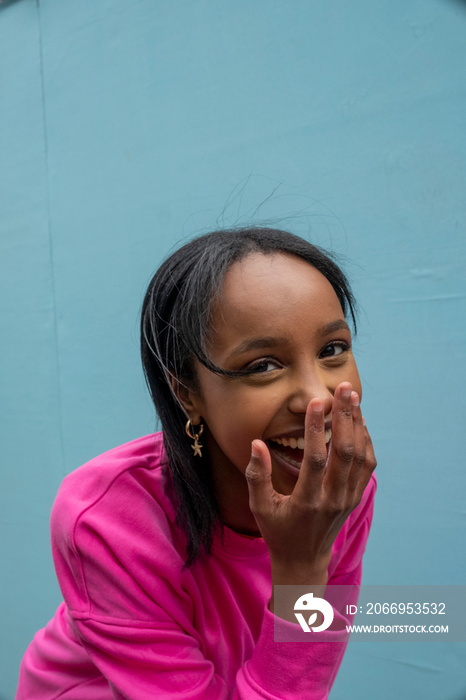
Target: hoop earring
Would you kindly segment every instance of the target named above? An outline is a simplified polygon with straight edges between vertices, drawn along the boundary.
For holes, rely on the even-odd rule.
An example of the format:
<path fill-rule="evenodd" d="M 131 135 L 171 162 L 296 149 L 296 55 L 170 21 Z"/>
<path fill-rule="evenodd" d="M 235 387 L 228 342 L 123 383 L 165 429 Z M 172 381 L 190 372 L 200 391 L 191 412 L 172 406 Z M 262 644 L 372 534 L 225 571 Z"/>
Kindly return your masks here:
<path fill-rule="evenodd" d="M 186 434 L 195 442 L 191 447 L 194 451 L 194 456 L 202 457 L 202 451 L 201 453 L 202 446 L 199 439 L 203 432 L 204 427 L 202 422 L 199 427 L 199 430 L 196 435 L 193 429 L 194 427 L 189 419 L 186 424 L 185 428 Z M 190 431 L 193 430 L 193 432 Z"/>

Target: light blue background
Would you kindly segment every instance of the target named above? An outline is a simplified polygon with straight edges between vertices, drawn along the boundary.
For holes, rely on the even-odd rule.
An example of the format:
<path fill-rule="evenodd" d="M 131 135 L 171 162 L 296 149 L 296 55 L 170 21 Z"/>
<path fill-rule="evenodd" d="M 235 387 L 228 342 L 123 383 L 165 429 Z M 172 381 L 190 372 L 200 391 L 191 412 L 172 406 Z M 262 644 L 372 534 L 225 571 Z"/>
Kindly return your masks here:
<path fill-rule="evenodd" d="M 162 258 L 180 241 L 213 227 L 269 219 L 351 259 L 346 266 L 362 307 L 356 352 L 365 389 L 364 410 L 377 450 L 379 487 L 376 513 L 365 563 L 366 584 L 465 584 L 465 342 L 466 3 L 453 0 L 221 0 L 20 0 L 0 4 L 0 214 L 0 365 L 1 700 L 13 698 L 20 658 L 36 630 L 48 621 L 60 600 L 49 549 L 48 517 L 55 493 L 64 475 L 102 451 L 153 430 L 154 418 L 142 377 L 138 352 L 138 315 L 144 289 Z M 466 644 L 368 644 L 351 645 L 332 693 L 331 700 L 465 700 Z"/>

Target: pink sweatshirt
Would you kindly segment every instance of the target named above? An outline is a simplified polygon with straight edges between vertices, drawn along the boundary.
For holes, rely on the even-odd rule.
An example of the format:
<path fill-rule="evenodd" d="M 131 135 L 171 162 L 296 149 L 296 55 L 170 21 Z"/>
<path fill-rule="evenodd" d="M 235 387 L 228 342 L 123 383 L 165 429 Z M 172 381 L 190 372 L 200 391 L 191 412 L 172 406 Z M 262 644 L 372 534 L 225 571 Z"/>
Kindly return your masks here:
<path fill-rule="evenodd" d="M 274 643 L 274 624 L 295 629 L 295 624 L 276 618 L 267 608 L 271 593 L 270 559 L 263 539 L 248 539 L 225 527 L 224 540 L 215 539 L 211 556 L 183 571 L 185 537 L 175 524 L 175 510 L 165 491 L 161 465 L 165 458 L 161 433 L 138 439 L 101 455 L 66 477 L 59 491 L 51 518 L 53 557 L 64 600 L 47 626 L 36 634 L 22 661 L 16 700 L 161 700 L 257 699 L 322 700 L 327 697 L 345 650 L 345 642 Z M 375 482 L 373 476 L 357 509 L 350 515 L 334 543 L 329 573 L 329 584 L 360 584 L 362 557 L 371 523 Z"/>

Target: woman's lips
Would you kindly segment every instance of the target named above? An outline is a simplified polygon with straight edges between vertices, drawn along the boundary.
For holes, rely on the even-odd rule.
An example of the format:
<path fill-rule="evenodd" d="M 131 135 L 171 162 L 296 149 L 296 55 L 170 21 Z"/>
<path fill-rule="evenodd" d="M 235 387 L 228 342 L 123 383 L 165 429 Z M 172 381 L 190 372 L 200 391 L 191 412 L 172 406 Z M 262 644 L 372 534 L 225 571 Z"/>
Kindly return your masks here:
<path fill-rule="evenodd" d="M 291 437 L 289 438 L 283 437 L 269 439 L 268 443 L 272 450 L 276 452 L 284 459 L 293 466 L 299 468 L 303 460 L 304 452 L 304 437 Z M 331 427 L 325 431 L 325 441 L 328 451 L 332 433 Z"/>

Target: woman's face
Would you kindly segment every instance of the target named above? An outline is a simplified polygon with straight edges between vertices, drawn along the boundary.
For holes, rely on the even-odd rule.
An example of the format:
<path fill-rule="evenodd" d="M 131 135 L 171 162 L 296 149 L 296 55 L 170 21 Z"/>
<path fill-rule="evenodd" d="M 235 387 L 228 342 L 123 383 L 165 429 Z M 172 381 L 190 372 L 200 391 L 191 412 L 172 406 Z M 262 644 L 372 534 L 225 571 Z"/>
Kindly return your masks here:
<path fill-rule="evenodd" d="M 351 335 L 336 293 L 328 280 L 310 264 L 292 255 L 254 253 L 231 266 L 226 274 L 221 292 L 214 304 L 211 333 L 208 349 L 211 360 L 222 369 L 233 370 L 254 369 L 248 376 L 232 378 L 216 375 L 197 362 L 198 387 L 190 393 L 188 410 L 193 423 L 204 422 L 202 441 L 208 448 L 214 486 L 226 524 L 240 531 L 258 531 L 248 505 L 248 488 L 244 473 L 250 458 L 252 439 L 259 438 L 268 445 L 272 460 L 272 479 L 275 490 L 283 494 L 291 494 L 298 477 L 303 455 L 304 422 L 306 409 L 311 399 L 317 396 L 323 400 L 327 427 L 331 428 L 331 411 L 335 387 L 347 380 L 361 397 L 361 384 L 351 348 Z"/>

